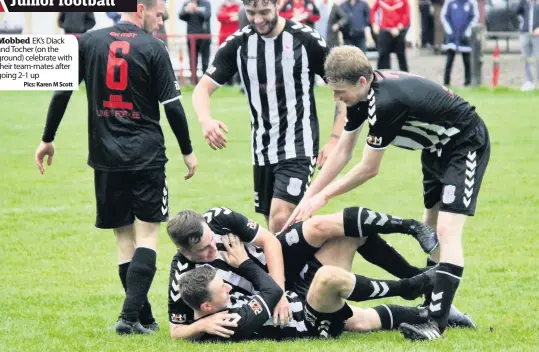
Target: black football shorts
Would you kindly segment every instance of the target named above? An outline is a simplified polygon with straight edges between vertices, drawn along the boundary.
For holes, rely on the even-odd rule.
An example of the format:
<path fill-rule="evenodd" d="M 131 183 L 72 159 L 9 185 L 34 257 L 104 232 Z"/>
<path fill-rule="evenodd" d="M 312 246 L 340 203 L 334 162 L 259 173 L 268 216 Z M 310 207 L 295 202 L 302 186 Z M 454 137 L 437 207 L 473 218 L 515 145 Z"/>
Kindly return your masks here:
<path fill-rule="evenodd" d="M 424 204 L 426 209 L 431 209 L 439 202 L 441 211 L 456 213 L 470 216 L 474 216 L 480 188 L 490 157 L 490 143 L 488 130 L 482 120 L 478 119 L 478 123 L 467 130 L 461 136 L 450 142 L 441 149 L 441 154 L 427 150 L 423 150 L 421 159 L 422 163 L 424 196 Z"/>
<path fill-rule="evenodd" d="M 270 215 L 271 202 L 274 197 L 296 205 L 300 202 L 304 194 L 311 182 L 316 166 L 316 157 L 299 157 L 297 158 L 289 159 L 273 164 L 261 166 L 257 165 L 253 166 L 255 211 L 266 216 Z"/>
<path fill-rule="evenodd" d="M 165 169 L 161 168 L 132 171 L 104 171 L 94 170 L 94 177 L 97 213 L 95 226 L 104 229 L 112 229 L 132 224 L 136 218 L 142 221 L 155 223 L 168 221 L 168 188 Z"/>

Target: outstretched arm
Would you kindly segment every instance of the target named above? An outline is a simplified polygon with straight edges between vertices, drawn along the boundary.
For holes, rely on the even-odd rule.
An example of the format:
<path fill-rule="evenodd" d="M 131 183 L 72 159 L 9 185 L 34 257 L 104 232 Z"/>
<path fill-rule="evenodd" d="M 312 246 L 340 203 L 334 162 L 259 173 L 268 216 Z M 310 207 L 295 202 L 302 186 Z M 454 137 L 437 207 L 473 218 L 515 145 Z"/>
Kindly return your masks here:
<path fill-rule="evenodd" d="M 332 132 L 329 139 L 327 143 L 320 151 L 317 162 L 320 170 L 337 144 L 343 130 L 345 124 L 346 116 L 346 105 L 340 101 L 335 103 L 335 109 L 334 122 Z"/>

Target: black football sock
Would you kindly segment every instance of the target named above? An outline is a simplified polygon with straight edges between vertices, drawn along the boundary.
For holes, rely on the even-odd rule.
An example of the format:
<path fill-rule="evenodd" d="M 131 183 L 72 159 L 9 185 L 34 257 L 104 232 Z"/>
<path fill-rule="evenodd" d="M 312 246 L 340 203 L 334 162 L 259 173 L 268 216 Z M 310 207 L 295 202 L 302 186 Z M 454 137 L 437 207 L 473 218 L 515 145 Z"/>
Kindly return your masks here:
<path fill-rule="evenodd" d="M 130 264 L 130 262 L 126 262 L 126 263 L 119 264 L 119 276 L 123 287 L 125 292 L 127 291 L 127 274 Z"/>
<path fill-rule="evenodd" d="M 377 234 L 406 233 L 407 229 L 401 218 L 396 217 L 383 213 L 378 213 L 366 208 L 357 207 L 344 208 L 343 215 L 344 235 L 350 237 L 366 237 Z"/>
<path fill-rule="evenodd" d="M 381 330 L 391 330 L 398 329 L 401 323 L 416 324 L 427 323 L 428 315 L 426 309 L 421 310 L 420 308 L 394 305 L 381 305 L 373 308 L 378 314 L 380 318 L 382 327 Z"/>
<path fill-rule="evenodd" d="M 446 329 L 448 317 L 454 297 L 460 283 L 463 272 L 463 267 L 448 263 L 441 262 L 436 270 L 436 274 L 434 286 L 429 307 L 430 318 L 436 322 L 441 332 L 442 332 Z"/>
<path fill-rule="evenodd" d="M 152 313 L 151 306 L 150 302 L 146 299 L 143 306 L 141 310 L 139 319 L 142 325 L 147 325 L 152 324 L 155 320 Z M 119 274 L 121 282 L 125 292 L 127 292 L 127 274 L 130 264 L 130 262 L 119 264 Z"/>
<path fill-rule="evenodd" d="M 407 280 L 378 280 L 355 274 L 356 281 L 353 289 L 347 299 L 352 301 L 359 302 L 369 300 L 391 297 L 396 297 L 405 295 L 411 291 L 411 287 Z"/>
<path fill-rule="evenodd" d="M 436 265 L 437 265 L 437 263 L 429 258 L 428 256 L 427 258 L 427 262 L 426 260 L 427 268 Z M 430 296 L 426 296 L 424 301 L 422 305 L 426 307 L 430 306 L 431 298 Z"/>
<path fill-rule="evenodd" d="M 156 269 L 156 252 L 152 249 L 141 247 L 137 248 L 133 257 L 127 273 L 127 288 L 126 297 L 121 314 L 123 318 L 129 321 L 136 322 L 139 318 L 140 312 L 144 304 L 147 299 L 147 295 L 154 277 Z"/>
<path fill-rule="evenodd" d="M 365 260 L 385 270 L 391 274 L 399 278 L 409 278 L 422 273 L 425 269 L 418 268 L 412 265 L 394 248 L 377 234 L 369 236 L 364 244 L 357 249 L 357 251 Z"/>

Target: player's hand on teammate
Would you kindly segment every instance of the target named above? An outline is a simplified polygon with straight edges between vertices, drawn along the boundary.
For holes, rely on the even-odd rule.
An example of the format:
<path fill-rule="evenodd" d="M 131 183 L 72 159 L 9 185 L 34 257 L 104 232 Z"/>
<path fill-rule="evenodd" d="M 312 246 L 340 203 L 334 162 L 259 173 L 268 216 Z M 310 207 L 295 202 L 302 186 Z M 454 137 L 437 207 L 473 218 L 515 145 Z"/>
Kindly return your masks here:
<path fill-rule="evenodd" d="M 277 305 L 274 310 L 273 316 L 274 326 L 279 326 L 283 329 L 292 319 L 292 313 L 290 304 L 284 293 L 280 301 Z"/>
<path fill-rule="evenodd" d="M 188 172 L 184 177 L 185 181 L 191 178 L 194 174 L 196 170 L 198 163 L 197 159 L 193 151 L 191 154 L 183 156 L 184 162 L 187 168 L 188 168 Z"/>
<path fill-rule="evenodd" d="M 229 265 L 233 266 L 233 267 L 237 268 L 245 261 L 249 258 L 242 242 L 238 237 L 232 234 L 227 235 L 222 237 L 223 243 L 227 252 L 225 259 Z"/>
<path fill-rule="evenodd" d="M 226 147 L 227 140 L 221 131 L 228 133 L 228 127 L 222 122 L 211 118 L 201 122 L 202 127 L 204 136 L 207 144 L 214 150 L 218 149 L 222 149 Z"/>
<path fill-rule="evenodd" d="M 331 153 L 335 147 L 337 143 L 337 139 L 331 138 L 328 142 L 320 151 L 317 160 L 318 169 L 321 170 L 328 157 Z"/>
<path fill-rule="evenodd" d="M 51 143 L 46 143 L 42 141 L 38 147 L 35 153 L 35 162 L 38 169 L 41 173 L 42 174 L 44 174 L 45 170 L 43 163 L 45 158 L 43 157 L 48 156 L 47 160 L 47 164 L 49 167 L 52 163 L 55 150 L 54 145 L 51 141 Z"/>
<path fill-rule="evenodd" d="M 306 198 L 305 196 L 294 210 L 289 218 L 283 227 L 281 231 L 284 231 L 290 226 L 296 222 L 305 221 L 309 219 L 316 212 L 322 208 L 326 205 L 328 201 L 321 192 L 317 195 Z"/>
<path fill-rule="evenodd" d="M 219 312 L 206 317 L 200 320 L 203 324 L 202 329 L 205 333 L 219 336 L 225 338 L 230 338 L 235 332 L 226 328 L 229 327 L 237 327 L 237 323 L 234 318 L 237 316 L 228 313 L 228 311 L 222 311 L 224 312 Z"/>

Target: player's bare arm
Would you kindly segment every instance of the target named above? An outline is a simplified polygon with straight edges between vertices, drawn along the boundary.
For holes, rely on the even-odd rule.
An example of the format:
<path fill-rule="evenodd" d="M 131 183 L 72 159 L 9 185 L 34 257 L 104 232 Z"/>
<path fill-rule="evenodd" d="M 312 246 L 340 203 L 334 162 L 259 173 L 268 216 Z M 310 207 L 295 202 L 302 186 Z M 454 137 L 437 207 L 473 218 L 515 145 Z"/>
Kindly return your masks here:
<path fill-rule="evenodd" d="M 266 257 L 269 274 L 278 285 L 285 291 L 284 263 L 281 244 L 275 236 L 267 230 L 261 227 L 260 226 L 255 240 L 253 244 L 263 249 Z M 274 325 L 286 326 L 292 317 L 290 305 L 284 293 L 281 300 L 273 312 Z"/>
<path fill-rule="evenodd" d="M 352 169 L 342 178 L 334 182 L 325 188 L 319 195 L 321 197 L 327 202 L 332 198 L 345 193 L 361 185 L 378 174 L 381 163 L 385 150 L 386 149 L 375 149 L 365 146 L 362 159 L 359 164 Z"/>
<path fill-rule="evenodd" d="M 324 165 L 326 161 L 333 151 L 338 142 L 344 127 L 346 119 L 346 106 L 342 101 L 337 101 L 335 107 L 335 111 L 333 128 L 330 136 L 328 141 L 325 146 L 321 149 L 318 157 L 317 164 L 320 170 Z"/>
<path fill-rule="evenodd" d="M 377 175 L 385 149 L 372 149 L 366 145 L 363 152 L 363 157 L 360 163 L 352 169 L 342 178 L 330 184 L 316 195 L 306 200 L 296 217 L 296 221 L 305 221 L 311 217 L 316 212 L 325 206 L 331 198 L 335 197 L 348 192 L 364 183 Z"/>
<path fill-rule="evenodd" d="M 206 142 L 213 150 L 226 148 L 227 139 L 220 130 L 220 129 L 227 133 L 228 133 L 228 128 L 223 122 L 213 119 L 210 112 L 210 97 L 219 86 L 210 78 L 206 76 L 203 76 L 193 91 L 192 100 L 193 106 L 198 119 L 201 125 Z"/>

